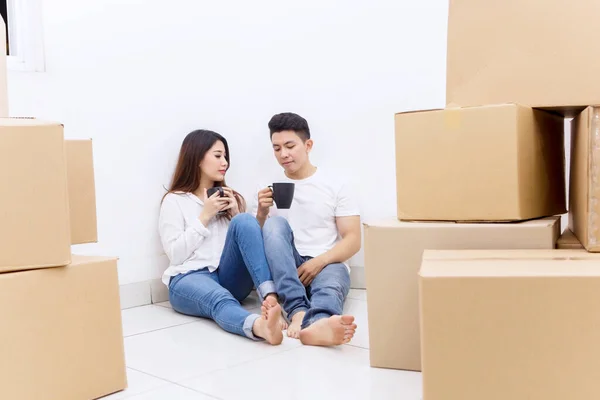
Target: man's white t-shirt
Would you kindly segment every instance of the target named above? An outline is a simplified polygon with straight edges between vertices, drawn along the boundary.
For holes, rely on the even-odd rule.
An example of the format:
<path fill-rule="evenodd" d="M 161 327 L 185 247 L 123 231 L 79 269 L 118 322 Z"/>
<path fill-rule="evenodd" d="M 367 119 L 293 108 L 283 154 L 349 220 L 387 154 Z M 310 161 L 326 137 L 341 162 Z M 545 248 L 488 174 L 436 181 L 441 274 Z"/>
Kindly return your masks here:
<path fill-rule="evenodd" d="M 336 217 L 355 216 L 360 216 L 359 206 L 350 183 L 346 180 L 317 168 L 316 172 L 310 177 L 300 180 L 294 180 L 287 177 L 283 171 L 275 177 L 272 182 L 266 182 L 255 192 L 252 210 L 252 214 L 256 216 L 258 205 L 258 191 L 265 188 L 275 182 L 290 182 L 295 183 L 294 197 L 290 209 L 277 209 L 276 205 L 271 207 L 269 216 L 281 216 L 287 220 L 293 230 L 295 247 L 301 256 L 307 256 L 316 257 L 332 249 L 341 238 L 337 230 Z"/>

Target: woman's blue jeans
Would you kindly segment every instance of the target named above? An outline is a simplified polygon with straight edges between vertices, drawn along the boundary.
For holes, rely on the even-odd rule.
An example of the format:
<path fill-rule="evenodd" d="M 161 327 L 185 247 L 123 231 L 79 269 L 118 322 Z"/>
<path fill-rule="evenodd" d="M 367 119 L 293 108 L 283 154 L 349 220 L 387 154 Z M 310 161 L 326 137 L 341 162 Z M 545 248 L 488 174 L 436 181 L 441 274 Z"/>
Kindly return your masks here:
<path fill-rule="evenodd" d="M 205 268 L 172 277 L 169 286 L 169 299 L 174 310 L 184 314 L 212 319 L 226 331 L 253 339 L 257 339 L 252 332 L 252 327 L 259 315 L 252 314 L 241 306 L 240 302 L 248 296 L 255 286 L 262 301 L 269 293 L 275 293 L 275 287 L 266 258 L 261 228 L 256 219 L 245 212 L 233 218 L 229 227 L 223 251 L 218 268 L 212 273 Z"/>

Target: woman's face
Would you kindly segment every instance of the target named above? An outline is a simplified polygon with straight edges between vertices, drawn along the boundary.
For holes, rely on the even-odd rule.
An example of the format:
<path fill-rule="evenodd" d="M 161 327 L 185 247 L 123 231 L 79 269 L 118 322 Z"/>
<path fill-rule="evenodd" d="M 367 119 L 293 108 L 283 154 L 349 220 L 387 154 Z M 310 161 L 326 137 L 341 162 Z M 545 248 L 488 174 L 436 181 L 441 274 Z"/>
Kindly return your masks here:
<path fill-rule="evenodd" d="M 222 141 L 217 141 L 205 155 L 200 164 L 201 176 L 216 182 L 223 181 L 228 167 L 228 163 L 225 157 L 225 147 Z"/>

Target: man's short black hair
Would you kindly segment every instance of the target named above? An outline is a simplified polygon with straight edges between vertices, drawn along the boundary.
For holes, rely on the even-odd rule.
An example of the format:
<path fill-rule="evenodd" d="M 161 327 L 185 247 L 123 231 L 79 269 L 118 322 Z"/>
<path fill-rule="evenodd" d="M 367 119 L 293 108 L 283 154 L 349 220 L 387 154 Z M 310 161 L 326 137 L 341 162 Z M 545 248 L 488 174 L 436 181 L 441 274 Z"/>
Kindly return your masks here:
<path fill-rule="evenodd" d="M 269 122 L 268 125 L 270 132 L 270 136 L 272 137 L 274 133 L 285 131 L 294 131 L 304 142 L 310 138 L 310 130 L 306 119 L 296 114 L 287 112 L 274 115 Z"/>

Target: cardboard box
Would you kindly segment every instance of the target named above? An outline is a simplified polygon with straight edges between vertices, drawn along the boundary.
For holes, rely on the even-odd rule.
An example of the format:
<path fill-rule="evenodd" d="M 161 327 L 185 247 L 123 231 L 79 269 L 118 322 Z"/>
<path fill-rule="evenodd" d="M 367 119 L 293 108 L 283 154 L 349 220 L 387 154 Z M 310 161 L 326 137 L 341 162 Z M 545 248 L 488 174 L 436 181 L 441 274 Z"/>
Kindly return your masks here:
<path fill-rule="evenodd" d="M 0 399 L 38 400 L 72 400 L 95 399 L 123 389 L 127 386 L 116 258 L 78 256 L 72 255 L 73 262 L 65 267 L 42 269 L 0 274 L 0 314 L 2 318 L 0 341 L 3 345 L 0 366 Z"/>
<path fill-rule="evenodd" d="M 600 104 L 600 82 L 597 78 L 597 67 L 600 62 L 600 41 L 591 39 L 597 37 L 597 19 L 600 14 L 600 4 L 592 0 L 572 2 L 565 0 L 508 0 L 493 2 L 474 0 L 450 0 L 447 45 L 447 104 L 467 106 L 514 102 L 530 106 L 556 108 L 570 116 L 573 110 L 592 104 Z"/>
<path fill-rule="evenodd" d="M 93 243 L 98 241 L 97 230 L 96 199 L 92 144 L 92 140 L 66 140 L 67 173 L 68 181 L 68 189 L 70 213 L 71 244 Z"/>
<path fill-rule="evenodd" d="M 516 223 L 482 224 L 433 223 L 421 222 L 401 222 L 394 218 L 365 224 L 365 269 L 368 298 L 368 319 L 370 343 L 370 366 L 377 367 L 421 371 L 418 293 L 418 273 L 421 263 L 422 252 L 426 249 L 501 249 L 505 248 L 522 249 L 553 249 L 560 232 L 560 217 L 549 218 Z"/>
<path fill-rule="evenodd" d="M 402 220 L 499 221 L 517 221 L 566 213 L 564 137 L 564 119 L 546 112 L 512 104 L 399 113 L 395 115 L 397 180 L 397 216 Z"/>
<path fill-rule="evenodd" d="M 70 249 L 69 203 L 68 198 L 65 147 L 62 124 L 31 119 L 0 118 L 0 184 L 3 189 L 0 199 L 0 239 L 0 272 L 67 265 L 71 260 Z"/>
<path fill-rule="evenodd" d="M 561 250 L 568 249 L 575 250 L 584 249 L 583 245 L 582 245 L 569 228 L 566 228 L 561 235 L 557 241 L 556 248 Z"/>
<path fill-rule="evenodd" d="M 578 239 L 587 250 L 593 252 L 600 252 L 600 107 L 588 107 L 572 120 L 571 135 L 571 157 L 569 203 L 569 227 Z"/>
<path fill-rule="evenodd" d="M 600 270 L 600 254 L 594 254 L 581 250 L 550 250 L 504 251 L 467 251 L 425 252 L 420 273 L 420 297 L 423 373 L 423 400 L 476 400 L 537 399 L 552 400 L 600 398 Z"/>

